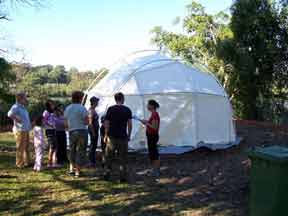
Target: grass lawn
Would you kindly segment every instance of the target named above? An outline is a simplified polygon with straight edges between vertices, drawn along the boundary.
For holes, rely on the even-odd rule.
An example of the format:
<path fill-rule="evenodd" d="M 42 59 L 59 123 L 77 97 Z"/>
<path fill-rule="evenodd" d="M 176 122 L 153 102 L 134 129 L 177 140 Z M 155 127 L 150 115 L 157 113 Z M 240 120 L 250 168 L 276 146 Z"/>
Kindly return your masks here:
<path fill-rule="evenodd" d="M 0 147 L 14 147 L 15 149 L 15 143 L 14 136 L 12 132 L 9 132 L 5 133 L 0 133 Z"/>
<path fill-rule="evenodd" d="M 228 152 L 217 153 L 202 151 L 192 153 L 182 156 L 168 156 L 162 158 L 162 176 L 157 182 L 143 174 L 149 167 L 146 156 L 140 155 L 131 155 L 129 159 L 131 178 L 128 184 L 119 184 L 116 180 L 118 176 L 114 176 L 112 182 L 103 181 L 101 167 L 96 170 L 85 170 L 85 176 L 77 179 L 66 175 L 67 168 L 55 170 L 46 170 L 40 173 L 35 173 L 29 168 L 21 170 L 14 168 L 15 153 L 0 152 L 0 215 L 8 216 L 36 215 L 124 215 L 144 216 L 149 215 L 161 216 L 166 215 L 200 216 L 211 215 L 225 216 L 238 215 L 247 215 L 247 178 L 243 172 L 243 167 L 238 166 L 243 158 L 239 154 L 239 149 L 234 149 Z M 0 145 L 13 145 L 13 138 L 10 134 L 2 135 Z M 230 161 L 224 169 L 221 165 L 226 160 Z"/>

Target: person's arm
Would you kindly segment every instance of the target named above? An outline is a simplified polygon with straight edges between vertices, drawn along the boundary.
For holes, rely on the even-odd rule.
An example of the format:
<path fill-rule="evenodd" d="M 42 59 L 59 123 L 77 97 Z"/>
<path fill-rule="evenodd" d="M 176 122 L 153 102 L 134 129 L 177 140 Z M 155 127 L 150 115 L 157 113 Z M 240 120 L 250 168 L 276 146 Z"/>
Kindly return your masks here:
<path fill-rule="evenodd" d="M 92 136 L 94 136 L 95 138 L 96 134 L 96 129 L 94 128 L 93 121 L 93 114 L 91 110 L 89 110 L 88 119 L 88 126 L 92 134 Z"/>
<path fill-rule="evenodd" d="M 7 116 L 11 119 L 18 123 L 21 123 L 22 121 L 21 117 L 16 114 L 16 108 L 14 108 L 12 107 L 8 113 Z"/>
<path fill-rule="evenodd" d="M 84 122 L 85 125 L 89 125 L 89 113 L 85 107 L 82 107 L 82 112 L 81 110 L 82 114 L 82 115 Z"/>
<path fill-rule="evenodd" d="M 106 119 L 104 123 L 105 133 L 104 137 L 104 141 L 106 144 L 108 140 L 108 136 L 110 127 L 110 121 Z"/>
<path fill-rule="evenodd" d="M 128 131 L 128 138 L 129 142 L 131 138 L 132 128 L 133 128 L 132 123 L 132 119 L 129 119 L 127 123 Z"/>
<path fill-rule="evenodd" d="M 67 119 L 65 117 L 64 122 L 64 127 L 67 132 L 68 129 L 69 128 Z"/>
<path fill-rule="evenodd" d="M 51 118 L 50 114 L 51 115 L 52 114 L 47 111 L 44 111 L 43 115 L 43 119 L 44 125 L 48 126 L 53 128 L 55 126 L 53 125 L 49 122 L 49 118 Z"/>
<path fill-rule="evenodd" d="M 64 117 L 63 115 L 64 121 L 64 127 L 67 132 L 69 128 L 67 117 L 68 118 L 67 108 L 64 112 Z"/>
<path fill-rule="evenodd" d="M 160 122 L 156 119 L 152 117 L 153 119 L 150 124 L 148 120 L 141 120 L 142 124 L 144 124 L 144 125 L 156 130 L 158 127 L 159 129 L 159 126 Z"/>

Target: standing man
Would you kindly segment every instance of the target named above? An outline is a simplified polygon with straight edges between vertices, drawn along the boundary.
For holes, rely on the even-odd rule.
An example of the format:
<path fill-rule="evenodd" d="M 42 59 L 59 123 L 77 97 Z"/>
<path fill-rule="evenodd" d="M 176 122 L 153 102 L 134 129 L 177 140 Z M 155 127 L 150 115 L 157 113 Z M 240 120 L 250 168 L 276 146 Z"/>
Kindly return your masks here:
<path fill-rule="evenodd" d="M 68 128 L 69 134 L 69 138 L 70 156 L 69 161 L 70 159 L 70 170 L 69 174 L 79 178 L 80 174 L 81 168 L 86 165 L 86 151 L 88 136 L 88 132 L 87 128 L 88 124 L 88 112 L 84 106 L 81 103 L 84 96 L 84 93 L 80 91 L 76 91 L 72 93 L 72 103 L 65 110 L 64 114 L 65 122 L 65 126 L 67 130 Z"/>
<path fill-rule="evenodd" d="M 14 122 L 13 131 L 15 136 L 16 142 L 16 166 L 19 168 L 23 168 L 29 166 L 29 136 L 29 132 L 31 129 L 31 124 L 29 114 L 25 107 L 28 103 L 28 101 L 25 93 L 21 92 L 16 94 L 16 103 L 13 105 L 8 113 L 8 117 L 12 119 Z"/>
<path fill-rule="evenodd" d="M 132 129 L 132 112 L 128 107 L 123 105 L 125 100 L 123 93 L 118 93 L 114 96 L 116 103 L 116 105 L 109 107 L 106 114 L 105 123 L 105 140 L 106 144 L 105 155 L 105 172 L 104 179 L 109 180 L 111 174 L 112 168 L 112 161 L 116 150 L 120 158 L 120 182 L 127 182 L 127 165 L 128 143 L 130 140 Z"/>

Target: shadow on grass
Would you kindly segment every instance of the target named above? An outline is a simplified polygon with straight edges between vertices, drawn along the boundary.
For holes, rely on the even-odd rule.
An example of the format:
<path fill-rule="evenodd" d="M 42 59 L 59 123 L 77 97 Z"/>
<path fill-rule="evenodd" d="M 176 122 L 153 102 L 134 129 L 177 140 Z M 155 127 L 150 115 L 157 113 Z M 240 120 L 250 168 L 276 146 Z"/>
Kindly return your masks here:
<path fill-rule="evenodd" d="M 162 157 L 162 167 L 165 168 L 159 181 L 153 181 L 144 175 L 137 174 L 148 168 L 146 160 L 143 156 L 139 156 L 140 159 L 136 160 L 137 156 L 133 156 L 129 162 L 133 175 L 134 182 L 130 184 L 120 184 L 102 181 L 97 178 L 85 177 L 78 179 L 74 179 L 65 175 L 66 170 L 50 170 L 43 173 L 41 179 L 30 178 L 22 194 L 16 197 L 2 197 L 0 201 L 0 210 L 4 211 L 17 215 L 111 215 L 133 215 L 137 216 L 154 215 L 160 216 L 169 215 L 189 214 L 202 215 L 247 215 L 247 187 L 248 183 L 244 168 L 241 164 L 247 158 L 240 154 L 238 149 L 236 148 L 228 151 L 214 152 L 203 150 L 179 156 Z M 14 163 L 13 156 L 5 154 L 0 165 L 1 168 L 11 168 Z M 21 178 L 27 178 L 27 171 L 20 172 Z M 3 189 L 11 192 L 12 194 L 16 187 Z M 63 193 L 69 195 L 70 198 L 62 197 Z M 21 189 L 21 181 L 19 180 L 17 187 Z M 37 208 L 31 206 L 36 202 Z M 48 184 L 47 188 L 41 188 Z M 10 180 L 12 185 L 14 180 Z"/>

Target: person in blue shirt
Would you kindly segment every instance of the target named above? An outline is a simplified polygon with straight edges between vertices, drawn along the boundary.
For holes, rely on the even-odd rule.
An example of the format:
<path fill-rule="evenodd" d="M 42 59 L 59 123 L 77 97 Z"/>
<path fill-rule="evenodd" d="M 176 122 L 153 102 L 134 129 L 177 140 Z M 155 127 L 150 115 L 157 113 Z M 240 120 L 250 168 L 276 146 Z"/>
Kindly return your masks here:
<path fill-rule="evenodd" d="M 12 119 L 14 123 L 13 130 L 15 136 L 16 142 L 16 167 L 21 168 L 29 166 L 29 164 L 30 160 L 28 148 L 29 150 L 29 133 L 32 127 L 31 128 L 31 123 L 30 119 L 29 114 L 26 108 L 28 101 L 25 93 L 21 92 L 16 94 L 16 102 L 11 108 L 8 113 L 8 117 Z"/>

